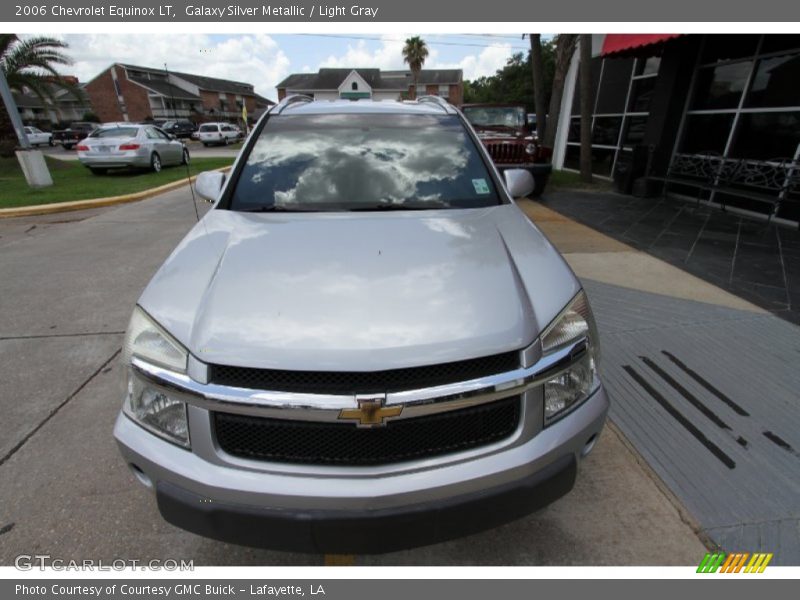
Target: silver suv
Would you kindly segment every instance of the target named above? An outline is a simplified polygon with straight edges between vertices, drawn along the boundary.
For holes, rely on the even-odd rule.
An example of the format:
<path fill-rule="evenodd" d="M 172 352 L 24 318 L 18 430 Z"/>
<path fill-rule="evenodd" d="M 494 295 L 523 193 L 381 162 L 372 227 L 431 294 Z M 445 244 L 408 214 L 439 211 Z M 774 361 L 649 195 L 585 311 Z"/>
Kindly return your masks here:
<path fill-rule="evenodd" d="M 335 553 L 372 553 L 423 545 L 482 530 L 520 517 L 566 494 L 573 486 L 579 460 L 591 450 L 603 427 L 609 403 L 597 374 L 598 338 L 590 307 L 578 280 L 555 249 L 512 201 L 533 189 L 529 172 L 509 169 L 502 180 L 472 128 L 457 109 L 434 97 L 411 102 L 317 101 L 294 96 L 273 107 L 258 124 L 226 180 L 221 173 L 201 173 L 195 187 L 215 205 L 178 246 L 146 287 L 133 313 L 124 346 L 125 398 L 114 432 L 124 459 L 141 482 L 154 490 L 162 517 L 174 525 L 219 540 L 282 550 Z"/>

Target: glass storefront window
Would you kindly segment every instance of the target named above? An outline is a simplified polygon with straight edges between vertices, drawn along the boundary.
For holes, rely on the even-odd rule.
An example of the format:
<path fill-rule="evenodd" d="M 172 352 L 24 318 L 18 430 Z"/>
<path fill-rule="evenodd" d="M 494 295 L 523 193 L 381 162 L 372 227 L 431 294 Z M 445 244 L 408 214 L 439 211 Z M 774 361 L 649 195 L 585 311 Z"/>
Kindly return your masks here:
<path fill-rule="evenodd" d="M 760 35 L 756 34 L 747 35 L 745 34 L 708 34 L 705 40 L 705 44 L 701 60 L 702 64 L 735 59 L 753 55 L 756 51 Z"/>
<path fill-rule="evenodd" d="M 796 50 L 800 51 L 800 35 L 796 34 L 770 34 L 765 36 L 764 40 L 762 44 L 761 53 L 766 54 L 774 52 L 789 50 Z"/>
<path fill-rule="evenodd" d="M 661 56 L 652 56 L 654 57 L 640 58 L 637 63 L 634 75 L 639 76 L 655 75 L 659 71 L 661 60 Z"/>
<path fill-rule="evenodd" d="M 595 117 L 593 126 L 592 137 L 592 144 L 611 146 L 617 146 L 623 117 Z"/>
<path fill-rule="evenodd" d="M 603 60 L 598 58 L 592 60 L 590 69 L 591 71 L 591 91 L 592 105 L 593 107 L 597 92 Z M 580 90 L 577 84 L 574 92 L 571 115 L 580 115 Z"/>
<path fill-rule="evenodd" d="M 568 134 L 568 142 L 580 142 L 581 118 L 579 117 L 572 117 L 570 120 L 570 126 Z"/>
<path fill-rule="evenodd" d="M 750 72 L 752 61 L 746 61 L 714 67 L 703 68 L 698 71 L 695 86 L 695 90 L 691 108 L 695 110 L 737 108 Z"/>
<path fill-rule="evenodd" d="M 592 170 L 593 174 L 607 177 L 611 175 L 611 171 L 616 151 L 615 149 L 592 148 Z M 565 168 L 576 170 L 580 170 L 580 147 L 576 145 L 569 145 L 566 149 L 564 164 Z"/>
<path fill-rule="evenodd" d="M 694 114 L 687 116 L 684 126 L 683 138 L 679 147 L 679 152 L 693 154 L 713 153 L 720 154 L 724 152 L 734 118 L 734 114 Z"/>
<path fill-rule="evenodd" d="M 639 144 L 643 142 L 648 118 L 645 116 L 633 116 L 627 118 L 623 140 L 623 146 L 631 146 Z"/>
<path fill-rule="evenodd" d="M 800 79 L 800 54 L 766 58 L 759 61 L 751 89 L 745 103 L 745 107 L 767 107 L 800 106 L 800 87 L 798 83 Z"/>
<path fill-rule="evenodd" d="M 648 77 L 650 78 L 638 79 L 633 82 L 633 86 L 631 92 L 629 112 L 648 112 L 651 104 L 656 83 L 656 77 Z"/>
<path fill-rule="evenodd" d="M 633 67 L 634 59 L 606 59 L 604 64 L 600 89 L 595 112 L 599 114 L 621 113 L 625 111 L 625 103 Z"/>
<path fill-rule="evenodd" d="M 743 113 L 740 118 L 730 156 L 737 158 L 752 158 L 758 160 L 766 160 L 774 158 L 793 158 L 800 144 L 800 110 L 791 112 Z"/>

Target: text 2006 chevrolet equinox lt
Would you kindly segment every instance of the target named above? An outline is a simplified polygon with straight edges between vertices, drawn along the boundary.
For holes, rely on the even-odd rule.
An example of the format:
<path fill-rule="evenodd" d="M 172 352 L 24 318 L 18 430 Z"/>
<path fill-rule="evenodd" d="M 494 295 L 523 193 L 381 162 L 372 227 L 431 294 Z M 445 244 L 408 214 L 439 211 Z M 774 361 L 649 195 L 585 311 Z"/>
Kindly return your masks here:
<path fill-rule="evenodd" d="M 381 552 L 451 539 L 521 517 L 566 494 L 573 485 L 579 460 L 591 449 L 604 424 L 609 402 L 597 375 L 598 337 L 590 308 L 579 282 L 554 247 L 511 200 L 529 194 L 534 182 L 526 171 L 508 170 L 503 181 L 464 116 L 446 102 L 429 96 L 414 102 L 321 101 L 292 96 L 271 109 L 257 126 L 226 181 L 221 173 L 200 174 L 197 192 L 216 203 L 154 275 L 133 312 L 124 346 L 125 398 L 114 432 L 122 454 L 139 480 L 154 490 L 162 517 L 178 527 L 220 540 L 274 549 L 337 553 Z"/>

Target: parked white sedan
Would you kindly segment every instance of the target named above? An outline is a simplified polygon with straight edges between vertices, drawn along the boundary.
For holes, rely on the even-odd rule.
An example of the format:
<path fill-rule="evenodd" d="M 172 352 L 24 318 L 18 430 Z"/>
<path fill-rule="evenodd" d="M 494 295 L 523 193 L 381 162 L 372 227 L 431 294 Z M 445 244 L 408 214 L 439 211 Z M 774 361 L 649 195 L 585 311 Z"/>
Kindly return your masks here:
<path fill-rule="evenodd" d="M 32 146 L 48 145 L 52 146 L 52 133 L 48 132 L 44 132 L 37 128 L 30 126 L 26 126 L 24 129 L 30 143 Z"/>
<path fill-rule="evenodd" d="M 189 163 L 189 152 L 182 142 L 151 125 L 126 124 L 102 125 L 77 145 L 78 160 L 95 174 L 104 174 L 108 169 L 125 167 L 148 168 L 156 172 L 160 172 L 163 166 Z"/>

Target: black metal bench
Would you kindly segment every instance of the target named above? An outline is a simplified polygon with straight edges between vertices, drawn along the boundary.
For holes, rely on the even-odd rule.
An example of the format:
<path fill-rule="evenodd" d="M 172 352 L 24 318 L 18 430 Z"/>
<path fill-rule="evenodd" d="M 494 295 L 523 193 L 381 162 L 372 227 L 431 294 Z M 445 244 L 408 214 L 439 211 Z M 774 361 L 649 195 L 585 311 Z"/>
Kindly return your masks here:
<path fill-rule="evenodd" d="M 739 159 L 725 158 L 718 154 L 708 152 L 701 154 L 676 154 L 671 161 L 665 177 L 656 179 L 663 181 L 663 192 L 665 196 L 671 183 L 697 188 L 697 199 L 698 205 L 703 191 L 711 192 L 711 200 L 718 201 L 724 211 L 726 207 L 724 196 L 717 199 L 716 194 L 735 196 L 770 205 L 768 221 L 776 215 L 784 201 L 800 201 L 800 161 L 795 159 L 779 158 L 762 161 L 749 159 Z"/>

